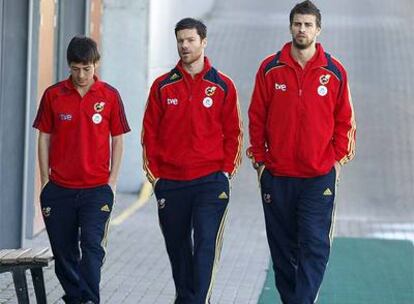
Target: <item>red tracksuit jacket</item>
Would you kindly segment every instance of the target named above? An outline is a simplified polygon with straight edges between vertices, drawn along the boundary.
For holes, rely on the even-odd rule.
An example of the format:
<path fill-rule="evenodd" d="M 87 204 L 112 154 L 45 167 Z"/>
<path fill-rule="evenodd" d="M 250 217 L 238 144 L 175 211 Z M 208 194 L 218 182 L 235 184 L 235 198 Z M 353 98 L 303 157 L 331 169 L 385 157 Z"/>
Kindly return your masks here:
<path fill-rule="evenodd" d="M 241 161 L 242 133 L 242 126 L 236 89 L 231 79 L 212 67 L 209 61 L 206 57 L 203 72 L 196 75 L 194 79 L 183 69 L 181 62 L 172 70 L 156 79 L 151 88 L 144 117 L 142 139 L 144 158 L 144 168 L 150 181 L 159 178 L 178 180 L 189 180 L 204 176 L 217 171 L 223 171 L 234 174 Z"/>
<path fill-rule="evenodd" d="M 257 72 L 255 85 L 249 109 L 249 129 L 251 146 L 246 153 L 256 162 L 263 162 L 273 175 L 299 177 L 312 177 L 325 174 L 330 171 L 336 161 L 344 164 L 355 156 L 355 133 L 356 127 L 350 91 L 346 71 L 340 63 L 324 51 L 321 45 L 317 43 L 317 52 L 303 70 L 291 55 L 291 43 L 287 43 L 280 52 L 265 59 Z"/>

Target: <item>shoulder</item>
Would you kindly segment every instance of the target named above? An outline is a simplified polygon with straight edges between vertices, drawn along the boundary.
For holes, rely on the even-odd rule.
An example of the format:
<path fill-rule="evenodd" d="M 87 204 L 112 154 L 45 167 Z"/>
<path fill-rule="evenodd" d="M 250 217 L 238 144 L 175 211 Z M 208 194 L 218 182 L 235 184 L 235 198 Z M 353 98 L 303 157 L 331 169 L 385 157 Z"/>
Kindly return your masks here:
<path fill-rule="evenodd" d="M 328 53 L 325 53 L 329 56 L 330 56 L 331 59 L 333 64 L 339 68 L 343 70 L 345 70 L 344 66 L 340 60 L 336 57 Z"/>
<path fill-rule="evenodd" d="M 325 51 L 325 55 L 327 62 L 327 64 L 325 68 L 331 72 L 341 81 L 345 78 L 346 78 L 346 71 L 343 65 L 337 58 L 326 52 Z"/>
<path fill-rule="evenodd" d="M 152 87 L 156 89 L 161 89 L 166 86 L 177 82 L 181 81 L 183 77 L 181 73 L 177 68 L 174 68 L 168 72 L 163 74 L 155 79 L 153 83 Z"/>
<path fill-rule="evenodd" d="M 216 85 L 226 93 L 226 95 L 229 90 L 234 90 L 235 86 L 233 81 L 229 76 L 213 67 L 211 67 L 206 74 L 205 74 L 203 78 L 204 80 Z"/>
<path fill-rule="evenodd" d="M 281 52 L 279 50 L 279 52 L 269 55 L 263 59 L 261 63 L 259 68 L 259 72 L 266 74 L 271 70 L 274 68 L 285 65 L 279 61 L 279 60 Z"/>
<path fill-rule="evenodd" d="M 102 90 L 103 90 L 108 93 L 112 94 L 119 95 L 119 93 L 118 89 L 117 89 L 113 86 L 106 82 L 102 81 L 99 82 L 101 82 L 101 86 Z"/>
<path fill-rule="evenodd" d="M 44 92 L 44 96 L 54 96 L 58 95 L 64 91 L 65 91 L 66 86 L 65 85 L 65 81 L 61 81 L 59 82 L 54 84 L 48 87 Z"/>
<path fill-rule="evenodd" d="M 118 90 L 113 86 L 104 81 L 100 81 L 100 84 L 99 89 L 106 98 L 108 98 L 108 102 L 109 101 L 119 102 L 123 100 L 122 99 L 120 94 Z"/>
<path fill-rule="evenodd" d="M 228 84 L 234 84 L 234 82 L 230 76 L 219 70 L 216 70 L 216 71 L 218 75 L 218 77 L 219 77 Z"/>

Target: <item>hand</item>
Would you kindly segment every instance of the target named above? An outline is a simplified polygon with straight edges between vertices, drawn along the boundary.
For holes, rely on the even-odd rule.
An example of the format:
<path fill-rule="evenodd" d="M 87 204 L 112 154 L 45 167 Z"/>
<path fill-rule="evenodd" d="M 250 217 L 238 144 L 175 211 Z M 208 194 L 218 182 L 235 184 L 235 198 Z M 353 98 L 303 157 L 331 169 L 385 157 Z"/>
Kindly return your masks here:
<path fill-rule="evenodd" d="M 116 182 L 112 181 L 109 181 L 108 184 L 110 187 L 114 195 L 115 195 L 116 191 L 116 186 L 117 188 Z"/>
<path fill-rule="evenodd" d="M 159 178 L 155 178 L 153 182 L 152 183 L 153 191 L 155 189 L 156 185 L 159 180 Z"/>
<path fill-rule="evenodd" d="M 256 171 L 258 176 L 259 184 L 263 173 L 265 169 L 265 165 L 263 164 L 259 164 L 261 165 L 257 166 Z"/>
<path fill-rule="evenodd" d="M 336 180 L 340 179 L 339 178 L 342 167 L 340 163 L 337 160 L 334 165 L 336 173 Z"/>
<path fill-rule="evenodd" d="M 43 191 L 44 187 L 48 184 L 49 180 L 50 179 L 45 179 L 47 180 L 42 181 L 41 186 L 41 191 Z"/>

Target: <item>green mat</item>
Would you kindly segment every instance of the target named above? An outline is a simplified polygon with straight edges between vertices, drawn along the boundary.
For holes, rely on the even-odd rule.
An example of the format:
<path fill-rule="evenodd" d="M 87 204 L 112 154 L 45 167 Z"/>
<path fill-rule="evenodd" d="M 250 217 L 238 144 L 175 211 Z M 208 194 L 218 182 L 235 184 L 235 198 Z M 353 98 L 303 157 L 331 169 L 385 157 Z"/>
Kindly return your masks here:
<path fill-rule="evenodd" d="M 319 295 L 318 304 L 414 304 L 414 248 L 413 243 L 406 241 L 348 238 L 335 238 L 329 264 Z M 258 304 L 281 304 L 280 299 L 275 287 L 273 269 L 270 267 Z"/>

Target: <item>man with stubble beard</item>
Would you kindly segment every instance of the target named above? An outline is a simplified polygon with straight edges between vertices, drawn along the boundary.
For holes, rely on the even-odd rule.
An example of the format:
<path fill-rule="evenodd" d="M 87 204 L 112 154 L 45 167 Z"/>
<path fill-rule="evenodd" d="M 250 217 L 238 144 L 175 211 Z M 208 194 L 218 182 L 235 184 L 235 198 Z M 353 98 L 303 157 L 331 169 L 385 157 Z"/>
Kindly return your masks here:
<path fill-rule="evenodd" d="M 148 179 L 153 185 L 158 205 L 159 220 L 170 261 L 176 290 L 175 304 L 209 304 L 215 273 L 219 260 L 230 192 L 229 183 L 241 162 L 242 132 L 241 120 L 236 89 L 231 79 L 213 67 L 204 53 L 207 42 L 207 28 L 201 21 L 190 18 L 185 18 L 178 22 L 175 28 L 175 33 L 180 60 L 175 68 L 155 80 L 151 88 L 144 117 L 142 139 L 144 158 L 144 166 Z"/>
<path fill-rule="evenodd" d="M 319 9 L 310 1 L 305 1 L 295 5 L 290 14 L 290 30 L 293 41 L 285 44 L 282 50 L 270 56 L 263 61 L 258 71 L 249 109 L 249 129 L 251 145 L 247 152 L 259 177 L 268 241 L 271 253 L 277 288 L 284 304 L 309 304 L 315 302 L 324 275 L 330 252 L 334 219 L 336 186 L 341 167 L 355 156 L 355 132 L 356 126 L 346 71 L 340 62 L 324 51 L 321 44 L 315 42 L 321 31 L 321 15 Z"/>

